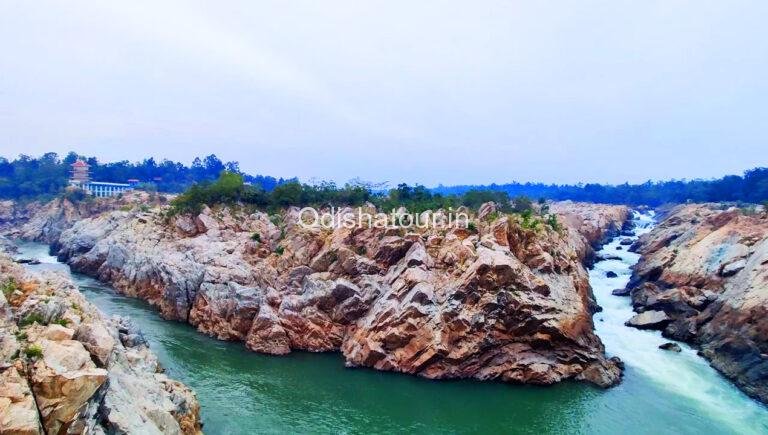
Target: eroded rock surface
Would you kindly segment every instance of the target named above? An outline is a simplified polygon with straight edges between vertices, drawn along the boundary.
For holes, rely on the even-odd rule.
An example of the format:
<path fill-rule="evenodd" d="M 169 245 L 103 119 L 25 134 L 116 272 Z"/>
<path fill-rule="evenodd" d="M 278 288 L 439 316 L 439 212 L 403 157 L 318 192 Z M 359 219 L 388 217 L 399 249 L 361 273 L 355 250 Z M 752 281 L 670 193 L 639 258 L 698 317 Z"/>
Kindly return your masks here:
<path fill-rule="evenodd" d="M 665 336 L 699 345 L 702 353 L 712 364 L 746 392 L 764 402 L 768 402 L 768 219 L 765 214 L 746 214 L 738 209 L 727 209 L 715 204 L 677 206 L 659 225 L 639 239 L 632 248 L 642 255 L 629 286 L 633 305 L 638 312 L 663 312 L 667 320 L 655 323 L 654 328 L 662 330 Z"/>
<path fill-rule="evenodd" d="M 182 384 L 167 378 L 144 340 L 129 320 L 118 318 L 107 319 L 81 295 L 75 286 L 63 275 L 51 271 L 37 275 L 27 272 L 0 253 L 0 281 L 6 290 L 0 297 L 0 433 L 26 434 L 81 433 L 136 433 L 195 434 L 200 432 L 199 406 L 193 392 Z"/>
<path fill-rule="evenodd" d="M 108 282 L 127 295 L 142 298 L 158 308 L 166 318 L 187 321 L 205 333 L 221 339 L 243 341 L 250 350 L 281 355 L 293 350 L 341 351 L 350 365 L 405 372 L 431 378 L 473 378 L 547 384 L 574 377 L 609 387 L 619 381 L 619 362 L 605 358 L 600 340 L 594 333 L 591 315 L 594 304 L 584 266 L 590 243 L 621 227 L 628 214 L 626 207 L 601 206 L 579 212 L 575 205 L 568 209 L 572 219 L 580 219 L 577 228 L 567 223 L 558 232 L 543 224 L 537 229 L 524 229 L 518 216 L 487 212 L 474 229 L 416 229 L 412 232 L 394 228 L 306 229 L 297 225 L 298 209 L 289 209 L 279 217 L 224 208 L 206 209 L 199 215 L 165 218 L 162 211 L 115 211 L 75 222 L 56 242 L 60 257 L 76 269 Z M 600 217 L 601 209 L 611 216 Z"/>

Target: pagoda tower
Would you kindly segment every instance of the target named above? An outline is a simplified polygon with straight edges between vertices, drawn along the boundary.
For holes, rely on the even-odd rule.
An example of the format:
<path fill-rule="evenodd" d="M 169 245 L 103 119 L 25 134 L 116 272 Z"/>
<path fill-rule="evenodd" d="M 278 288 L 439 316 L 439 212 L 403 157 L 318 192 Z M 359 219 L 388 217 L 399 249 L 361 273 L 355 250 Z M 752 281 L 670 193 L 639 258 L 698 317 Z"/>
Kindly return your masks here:
<path fill-rule="evenodd" d="M 70 183 L 72 185 L 81 186 L 88 183 L 90 181 L 89 174 L 89 165 L 82 160 L 78 160 L 72 164 Z"/>

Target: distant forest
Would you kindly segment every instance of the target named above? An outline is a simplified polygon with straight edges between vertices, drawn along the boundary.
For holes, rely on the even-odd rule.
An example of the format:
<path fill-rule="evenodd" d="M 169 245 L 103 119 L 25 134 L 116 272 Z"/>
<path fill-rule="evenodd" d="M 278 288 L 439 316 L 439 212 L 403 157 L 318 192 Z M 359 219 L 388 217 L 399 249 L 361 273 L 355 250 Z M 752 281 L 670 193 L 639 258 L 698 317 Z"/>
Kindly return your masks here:
<path fill-rule="evenodd" d="M 139 179 L 146 187 L 163 192 L 180 193 L 197 183 L 210 183 L 218 179 L 224 171 L 241 175 L 244 181 L 266 192 L 271 192 L 276 186 L 287 183 L 296 184 L 297 178 L 287 179 L 247 174 L 241 171 L 237 162 L 224 162 L 214 155 L 195 159 L 190 166 L 168 160 L 156 161 L 152 158 L 133 163 L 127 161 L 101 163 L 94 157 L 85 157 L 70 151 L 63 159 L 55 153 L 47 153 L 38 158 L 22 155 L 11 161 L 0 156 L 0 199 L 44 199 L 60 194 L 66 188 L 71 163 L 80 158 L 91 166 L 91 178 L 98 181 L 125 182 L 129 179 Z M 768 168 L 754 168 L 741 175 L 731 175 L 711 180 L 678 180 L 615 185 L 592 184 L 563 185 L 515 182 L 504 184 L 443 186 L 429 189 L 422 186 L 399 185 L 388 193 L 379 186 L 365 185 L 366 196 L 391 196 L 392 191 L 412 189 L 416 196 L 425 191 L 445 197 L 458 197 L 472 191 L 487 191 L 504 193 L 508 197 L 527 197 L 535 199 L 570 200 L 620 204 L 656 206 L 668 203 L 699 202 L 738 202 L 761 203 L 768 201 Z M 324 184 L 320 190 L 334 190 L 334 183 Z"/>
<path fill-rule="evenodd" d="M 62 158 L 56 153 L 47 153 L 37 159 L 23 154 L 11 161 L 0 156 L 0 198 L 9 199 L 41 199 L 50 198 L 63 192 L 68 183 L 71 166 L 78 158 L 90 164 L 90 179 L 97 181 L 124 183 L 131 179 L 137 179 L 147 188 L 163 192 L 177 193 L 184 191 L 195 183 L 216 180 L 224 170 L 242 175 L 245 181 L 261 188 L 266 191 L 270 191 L 279 184 L 290 180 L 278 179 L 268 176 L 246 174 L 241 171 L 237 162 L 223 162 L 213 154 L 201 159 L 196 157 L 190 166 L 168 160 L 156 161 L 152 158 L 133 163 L 126 161 L 107 163 L 101 163 L 94 157 L 87 157 L 71 152 Z"/>
<path fill-rule="evenodd" d="M 702 202 L 731 202 L 762 203 L 768 201 L 768 168 L 761 167 L 745 171 L 742 176 L 730 175 L 715 180 L 678 180 L 614 185 L 593 184 L 561 185 L 537 183 L 527 183 L 523 184 L 515 182 L 506 184 L 441 186 L 431 190 L 444 195 L 458 195 L 468 191 L 479 190 L 486 190 L 504 192 L 511 196 L 523 196 L 556 200 L 569 200 L 602 203 L 657 206 L 669 203 Z"/>

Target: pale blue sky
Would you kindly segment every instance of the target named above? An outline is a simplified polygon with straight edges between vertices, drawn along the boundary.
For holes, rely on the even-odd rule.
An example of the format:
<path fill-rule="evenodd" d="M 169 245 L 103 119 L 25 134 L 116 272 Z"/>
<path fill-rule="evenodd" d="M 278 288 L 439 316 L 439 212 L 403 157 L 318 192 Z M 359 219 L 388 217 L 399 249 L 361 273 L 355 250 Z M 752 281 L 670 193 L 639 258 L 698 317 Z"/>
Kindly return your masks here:
<path fill-rule="evenodd" d="M 648 179 L 712 177 L 768 164 L 768 1 L 361 1 L 90 1 L 0 1 L 0 155 L 76 150 L 108 161 L 152 156 L 190 162 L 193 156 L 215 153 L 225 160 L 240 160 L 242 168 L 252 173 L 343 181 L 356 177 L 376 181 L 458 184 L 518 181 L 573 182 L 636 182 Z"/>

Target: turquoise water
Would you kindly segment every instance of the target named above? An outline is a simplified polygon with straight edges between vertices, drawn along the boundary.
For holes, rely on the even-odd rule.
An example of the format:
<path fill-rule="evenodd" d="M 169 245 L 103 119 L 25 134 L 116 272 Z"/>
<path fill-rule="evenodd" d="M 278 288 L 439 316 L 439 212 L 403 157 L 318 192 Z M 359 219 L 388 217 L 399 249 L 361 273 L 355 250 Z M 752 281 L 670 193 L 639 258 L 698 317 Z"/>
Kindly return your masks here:
<path fill-rule="evenodd" d="M 72 275 L 87 298 L 108 314 L 130 315 L 140 326 L 169 375 L 184 382 L 196 391 L 202 407 L 205 432 L 214 434 L 257 433 L 559 433 L 651 434 L 768 433 L 768 410 L 739 392 L 689 349 L 678 355 L 655 348 L 664 340 L 656 333 L 635 330 L 622 326 L 631 311 L 627 299 L 610 296 L 610 289 L 620 287 L 635 256 L 625 252 L 625 261 L 600 263 L 591 274 L 596 296 L 605 311 L 596 315 L 596 327 L 611 355 L 617 355 L 628 363 L 623 383 L 606 391 L 582 383 L 565 383 L 550 387 L 521 386 L 477 381 L 432 381 L 405 375 L 362 369 L 346 369 L 340 354 L 295 353 L 280 357 L 261 355 L 246 351 L 241 344 L 217 341 L 195 331 L 190 325 L 162 320 L 146 303 L 116 294 L 111 288 L 79 274 Z M 20 257 L 37 257 L 45 263 L 31 268 L 53 268 L 69 273 L 66 265 L 56 264 L 44 245 L 24 243 Z M 610 282 L 603 276 L 607 267 L 621 275 Z M 615 250 L 614 243 L 605 248 Z"/>

